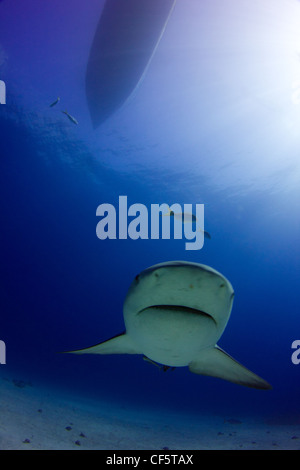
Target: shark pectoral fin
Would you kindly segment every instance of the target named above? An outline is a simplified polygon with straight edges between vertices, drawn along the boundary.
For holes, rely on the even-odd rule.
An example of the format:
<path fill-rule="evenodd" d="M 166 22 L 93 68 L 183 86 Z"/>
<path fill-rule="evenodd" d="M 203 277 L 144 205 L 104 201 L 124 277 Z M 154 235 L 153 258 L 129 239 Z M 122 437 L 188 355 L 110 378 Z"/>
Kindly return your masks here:
<path fill-rule="evenodd" d="M 68 353 L 79 354 L 140 354 L 141 352 L 137 349 L 128 335 L 125 333 L 114 337 L 108 340 L 90 347 L 83 349 L 68 351 Z"/>
<path fill-rule="evenodd" d="M 225 352 L 217 346 L 214 348 L 205 350 L 200 353 L 198 358 L 193 361 L 189 364 L 189 370 L 194 373 L 216 377 L 235 383 L 245 386 L 260 389 L 272 389 L 271 385 L 261 378 L 237 362 Z"/>

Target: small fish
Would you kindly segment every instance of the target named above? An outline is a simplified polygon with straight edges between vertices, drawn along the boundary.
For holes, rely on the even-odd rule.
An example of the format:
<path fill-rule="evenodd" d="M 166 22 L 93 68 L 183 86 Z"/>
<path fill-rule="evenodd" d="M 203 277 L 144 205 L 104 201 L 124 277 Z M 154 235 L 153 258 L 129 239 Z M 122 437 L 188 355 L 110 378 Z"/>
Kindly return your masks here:
<path fill-rule="evenodd" d="M 196 222 L 197 221 L 197 217 L 193 214 L 185 212 L 184 213 L 178 212 L 180 213 L 175 213 L 169 209 L 169 211 L 167 214 L 163 214 L 164 216 L 168 216 L 173 217 L 177 220 L 182 220 L 182 223 L 192 222 Z M 205 238 L 210 239 L 211 239 L 211 236 L 207 231 L 203 230 L 199 227 L 198 230 L 199 231 L 203 232 Z"/>
<path fill-rule="evenodd" d="M 51 103 L 49 107 L 54 107 L 57 103 L 58 105 L 59 100 L 60 102 L 60 97 L 59 97 L 52 103 Z"/>
<path fill-rule="evenodd" d="M 78 125 L 78 121 L 66 111 L 62 111 L 62 113 L 63 113 L 68 117 L 70 121 L 77 125 Z"/>
<path fill-rule="evenodd" d="M 184 212 L 186 213 L 175 213 L 169 209 L 169 213 L 163 215 L 173 217 L 178 220 L 182 220 L 183 223 L 197 221 L 197 219 L 195 215 L 190 213 Z"/>

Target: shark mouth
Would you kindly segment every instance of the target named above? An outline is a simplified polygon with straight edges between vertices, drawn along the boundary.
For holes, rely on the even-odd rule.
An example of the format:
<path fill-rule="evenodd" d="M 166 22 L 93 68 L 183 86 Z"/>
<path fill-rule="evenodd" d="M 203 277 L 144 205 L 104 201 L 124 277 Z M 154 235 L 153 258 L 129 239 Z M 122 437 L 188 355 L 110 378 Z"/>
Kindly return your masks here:
<path fill-rule="evenodd" d="M 178 312 L 183 312 L 191 314 L 203 316 L 209 318 L 214 321 L 215 325 L 217 323 L 216 322 L 212 315 L 208 314 L 208 313 L 201 310 L 181 305 L 153 305 L 145 308 L 139 311 L 139 314 L 149 309 L 157 309 L 157 310 L 169 312 L 169 311 Z"/>

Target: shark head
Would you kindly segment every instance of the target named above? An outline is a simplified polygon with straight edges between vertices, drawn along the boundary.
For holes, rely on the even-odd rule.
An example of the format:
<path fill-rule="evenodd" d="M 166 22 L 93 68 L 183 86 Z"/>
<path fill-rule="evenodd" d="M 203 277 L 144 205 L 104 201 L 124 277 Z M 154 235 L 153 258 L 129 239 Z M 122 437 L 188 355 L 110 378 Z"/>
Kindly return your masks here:
<path fill-rule="evenodd" d="M 212 268 L 201 264 L 179 261 L 173 261 L 155 265 L 145 270 L 134 278 L 124 302 L 124 320 L 126 328 L 126 332 L 89 348 L 81 350 L 70 351 L 79 354 L 142 354 L 151 362 L 156 362 L 171 367 L 177 367 L 188 366 L 190 371 L 197 374 L 213 376 L 253 388 L 266 389 L 272 388 L 267 382 L 237 362 L 215 344 L 220 338 L 227 324 L 232 308 L 234 293 L 231 283 L 221 274 Z"/>
<path fill-rule="evenodd" d="M 210 318 L 214 325 L 220 337 L 226 325 L 230 315 L 233 303 L 234 293 L 231 283 L 221 274 L 209 266 L 195 263 L 178 261 L 162 263 L 153 266 L 145 270 L 134 279 L 127 294 L 124 304 L 124 315 L 125 325 L 130 324 L 132 318 L 153 307 L 165 307 L 166 312 L 170 306 L 170 310 L 175 310 Z"/>
<path fill-rule="evenodd" d="M 127 332 L 142 349 L 144 354 L 152 360 L 171 366 L 181 366 L 188 365 L 194 356 L 204 348 L 213 347 L 222 334 L 230 315 L 234 295 L 232 286 L 226 278 L 210 267 L 195 263 L 176 261 L 158 264 L 147 269 L 135 277 L 129 290 L 124 303 L 124 319 Z"/>

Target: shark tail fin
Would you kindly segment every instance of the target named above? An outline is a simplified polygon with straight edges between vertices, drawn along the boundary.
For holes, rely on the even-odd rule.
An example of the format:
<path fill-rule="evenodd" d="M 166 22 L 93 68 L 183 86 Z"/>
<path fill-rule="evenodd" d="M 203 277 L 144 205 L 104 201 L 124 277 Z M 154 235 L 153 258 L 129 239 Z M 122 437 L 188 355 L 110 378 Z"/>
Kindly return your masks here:
<path fill-rule="evenodd" d="M 65 353 L 80 354 L 138 354 L 142 353 L 136 348 L 129 336 L 125 333 L 114 337 L 110 339 L 87 348 L 69 351 L 65 351 Z"/>
<path fill-rule="evenodd" d="M 246 368 L 239 363 L 217 346 L 208 350 L 202 351 L 196 359 L 189 364 L 189 370 L 194 373 L 216 377 L 235 383 L 245 386 L 254 388 L 267 390 L 272 388 L 270 384 L 263 379 Z"/>
<path fill-rule="evenodd" d="M 199 232 L 202 232 L 205 238 L 210 239 L 211 239 L 211 237 L 210 233 L 204 230 L 200 227 L 196 230 Z"/>

